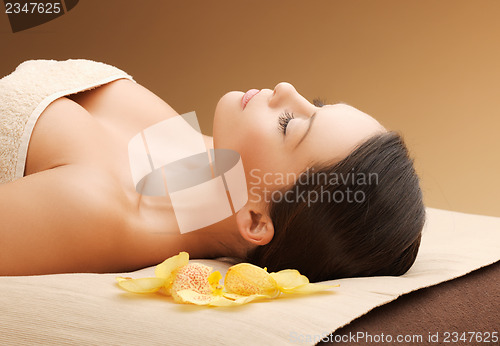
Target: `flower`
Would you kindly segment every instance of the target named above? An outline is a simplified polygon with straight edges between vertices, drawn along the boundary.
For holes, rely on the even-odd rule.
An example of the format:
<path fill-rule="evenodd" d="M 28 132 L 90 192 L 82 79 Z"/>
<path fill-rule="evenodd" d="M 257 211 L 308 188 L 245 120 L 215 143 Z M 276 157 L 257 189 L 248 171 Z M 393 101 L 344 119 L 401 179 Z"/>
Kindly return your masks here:
<path fill-rule="evenodd" d="M 181 291 L 191 291 L 204 296 L 211 296 L 222 288 L 217 288 L 221 275 L 218 271 L 212 273 L 212 268 L 199 263 L 189 263 L 189 254 L 181 251 L 178 255 L 171 257 L 155 267 L 155 277 L 135 279 L 130 278 L 118 277 L 117 280 L 120 287 L 128 291 L 136 293 L 153 293 L 163 289 L 163 293 L 167 295 L 171 295 L 176 302 L 181 303 L 185 302 L 181 295 L 177 293 Z"/>
<path fill-rule="evenodd" d="M 306 276 L 302 275 L 296 270 L 288 269 L 274 273 L 268 273 L 266 268 L 262 268 L 248 263 L 242 263 L 229 267 L 224 279 L 224 286 L 218 285 L 222 276 L 219 271 L 212 272 L 212 268 L 199 263 L 189 263 L 189 255 L 185 252 L 181 252 L 158 265 L 155 269 L 155 277 L 137 279 L 117 277 L 118 285 L 125 290 L 136 293 L 152 293 L 160 291 L 167 295 L 171 295 L 175 302 L 214 306 L 227 306 L 242 305 L 259 298 L 275 298 L 282 294 L 303 294 L 321 291 L 339 286 L 310 283 Z"/>
<path fill-rule="evenodd" d="M 245 296 L 258 295 L 262 295 L 273 298 L 279 295 L 279 292 L 277 284 L 274 278 L 266 270 L 254 265 L 247 263 L 240 263 L 229 268 L 225 277 L 224 284 L 227 291 L 234 294 Z"/>

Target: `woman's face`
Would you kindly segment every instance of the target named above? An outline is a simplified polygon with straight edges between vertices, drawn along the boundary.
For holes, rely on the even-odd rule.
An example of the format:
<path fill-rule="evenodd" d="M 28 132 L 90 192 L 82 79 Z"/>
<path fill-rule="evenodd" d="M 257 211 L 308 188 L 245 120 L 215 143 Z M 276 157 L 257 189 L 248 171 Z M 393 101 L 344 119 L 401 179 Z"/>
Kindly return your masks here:
<path fill-rule="evenodd" d="M 316 107 L 299 94 L 290 83 L 278 83 L 274 90 L 263 89 L 252 97 L 245 105 L 242 100 L 245 93 L 236 91 L 225 94 L 218 103 L 215 111 L 214 128 L 214 147 L 231 149 L 240 153 L 249 186 L 264 185 L 271 190 L 293 184 L 295 181 L 284 181 L 278 177 L 288 177 L 299 174 L 314 164 L 326 162 L 331 163 L 342 160 L 358 145 L 372 135 L 386 131 L 384 127 L 370 116 L 346 104 L 325 105 L 321 107 Z M 245 100 L 253 93 L 249 92 Z"/>

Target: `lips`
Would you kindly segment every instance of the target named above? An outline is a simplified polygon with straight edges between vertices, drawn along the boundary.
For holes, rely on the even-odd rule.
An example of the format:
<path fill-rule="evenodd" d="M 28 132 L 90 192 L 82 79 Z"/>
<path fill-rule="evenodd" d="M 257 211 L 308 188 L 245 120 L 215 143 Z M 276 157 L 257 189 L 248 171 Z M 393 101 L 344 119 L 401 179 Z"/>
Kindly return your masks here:
<path fill-rule="evenodd" d="M 241 101 L 242 107 L 244 109 L 252 97 L 256 95 L 256 94 L 260 92 L 260 90 L 256 89 L 250 89 L 244 94 Z"/>

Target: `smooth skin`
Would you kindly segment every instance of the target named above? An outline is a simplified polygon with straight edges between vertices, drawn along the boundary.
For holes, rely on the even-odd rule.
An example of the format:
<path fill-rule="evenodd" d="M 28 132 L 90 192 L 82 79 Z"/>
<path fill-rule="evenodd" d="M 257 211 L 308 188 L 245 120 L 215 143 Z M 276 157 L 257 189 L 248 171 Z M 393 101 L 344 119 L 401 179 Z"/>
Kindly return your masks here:
<path fill-rule="evenodd" d="M 192 258 L 211 258 L 223 256 L 242 257 L 255 246 L 267 244 L 273 238 L 274 230 L 264 201 L 250 201 L 237 214 L 213 225 L 187 234 L 180 234 L 169 198 L 142 196 L 135 191 L 130 173 L 127 148 L 129 139 L 140 131 L 160 121 L 178 115 L 169 105 L 141 85 L 123 78 L 95 89 L 55 100 L 43 112 L 34 129 L 29 146 L 24 177 L 0 186 L 0 275 L 24 275 L 75 272 L 125 272 L 156 264 L 181 251 L 188 251 Z M 216 108 L 214 127 L 215 148 L 232 148 L 241 153 L 248 180 L 250 171 L 259 170 L 259 174 L 281 172 L 299 172 L 311 163 L 340 159 L 368 136 L 386 130 L 371 117 L 347 105 L 334 105 L 317 108 L 307 101 L 288 83 L 280 83 L 273 90 L 264 89 L 249 102 L 244 110 L 241 106 L 242 92 L 230 92 L 222 97 Z M 278 117 L 285 109 L 297 115 L 288 125 L 286 136 L 278 130 Z M 308 119 L 316 111 L 316 117 L 308 134 L 298 147 L 294 147 L 306 130 Z M 213 147 L 212 138 L 204 136 L 207 148 Z"/>

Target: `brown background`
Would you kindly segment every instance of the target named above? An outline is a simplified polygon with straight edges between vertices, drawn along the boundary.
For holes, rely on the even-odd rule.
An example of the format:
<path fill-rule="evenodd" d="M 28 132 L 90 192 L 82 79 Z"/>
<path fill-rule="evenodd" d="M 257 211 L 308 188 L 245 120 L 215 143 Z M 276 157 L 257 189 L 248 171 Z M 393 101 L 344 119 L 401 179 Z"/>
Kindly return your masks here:
<path fill-rule="evenodd" d="M 187 1 L 83 0 L 70 12 L 52 21 L 31 29 L 13 34 L 3 10 L 0 16 L 1 76 L 8 74 L 23 60 L 38 58 L 64 60 L 70 58 L 85 58 L 108 63 L 123 69 L 181 113 L 196 110 L 204 133 L 211 134 L 213 111 L 218 100 L 226 91 L 254 88 L 272 88 L 280 81 L 290 81 L 306 98 L 323 97 L 330 103 L 344 101 L 374 116 L 387 128 L 402 131 L 411 151 L 422 180 L 426 205 L 433 207 L 471 213 L 500 216 L 500 113 L 500 0 L 383 1 Z"/>

